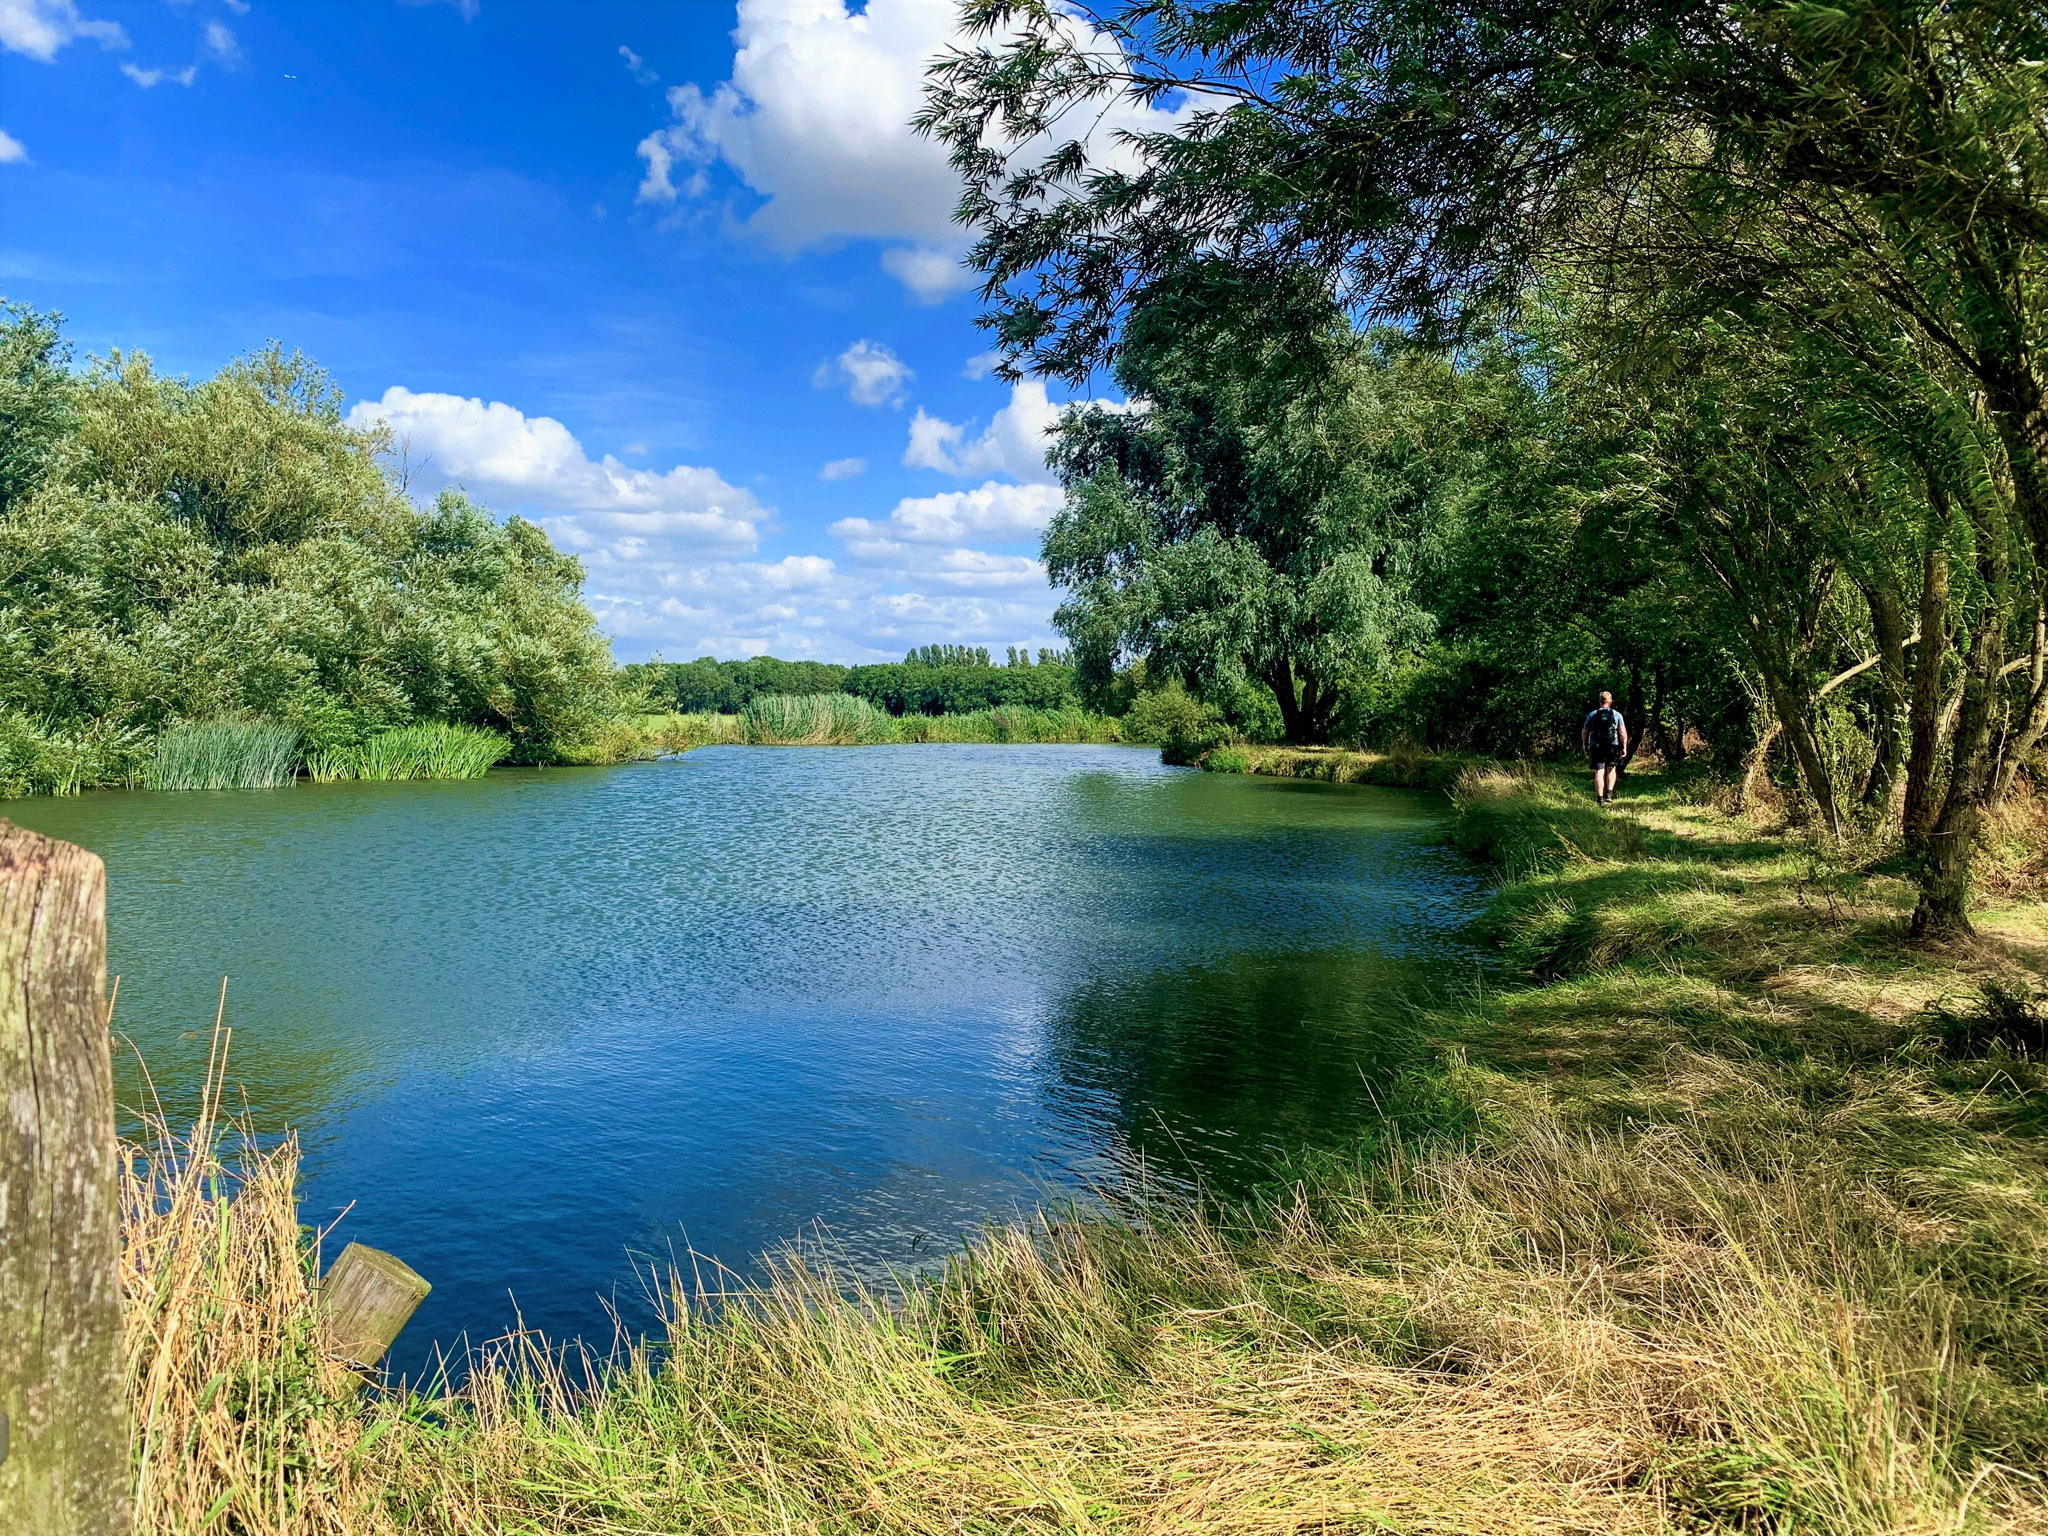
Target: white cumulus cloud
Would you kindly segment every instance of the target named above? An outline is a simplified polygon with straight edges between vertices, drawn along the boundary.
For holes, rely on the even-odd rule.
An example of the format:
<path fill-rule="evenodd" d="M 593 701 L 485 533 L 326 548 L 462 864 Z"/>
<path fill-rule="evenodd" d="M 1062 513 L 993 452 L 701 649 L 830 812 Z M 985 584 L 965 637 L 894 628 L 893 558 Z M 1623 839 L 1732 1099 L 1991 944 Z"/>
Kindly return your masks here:
<path fill-rule="evenodd" d="M 979 488 L 901 499 L 884 521 L 853 517 L 833 523 L 830 532 L 848 541 L 885 540 L 891 543 L 961 543 L 969 541 L 1004 543 L 1037 538 L 1063 501 L 1060 488 L 1047 484 L 1008 485 L 990 480 Z"/>
<path fill-rule="evenodd" d="M 957 264 L 965 239 L 951 218 L 961 190 L 941 145 L 912 133 L 909 121 L 922 106 L 927 66 L 948 48 L 964 42 L 956 0 L 872 0 L 856 12 L 842 0 L 740 0 L 731 77 L 708 90 L 691 83 L 667 92 L 672 122 L 641 139 L 638 149 L 646 168 L 639 195 L 648 202 L 671 203 L 709 191 L 708 168 L 721 165 L 763 201 L 744 221 L 744 227 L 785 254 L 849 238 L 886 242 L 883 265 L 918 298 L 935 301 L 973 281 Z M 1177 121 L 1181 111 L 1116 102 L 1067 130 L 1087 137 L 1099 164 L 1128 164 L 1131 154 L 1115 137 L 1122 130 L 1162 130 Z M 1093 46 L 1115 47 L 1109 39 L 1094 35 Z M 693 168 L 678 185 L 677 169 Z"/>
<path fill-rule="evenodd" d="M 868 467 L 865 459 L 858 457 L 847 457 L 829 461 L 820 468 L 817 476 L 824 481 L 836 481 L 859 477 Z"/>
<path fill-rule="evenodd" d="M 128 39 L 124 29 L 116 22 L 82 17 L 74 0 L 0 0 L 0 47 L 48 63 L 65 44 L 79 38 L 90 38 L 109 48 L 127 47 Z"/>
<path fill-rule="evenodd" d="M 15 163 L 26 163 L 28 159 L 27 150 L 22 143 L 4 130 L 0 128 L 0 164 Z"/>
<path fill-rule="evenodd" d="M 845 387 L 849 400 L 867 406 L 899 405 L 903 403 L 903 386 L 915 376 L 912 369 L 885 344 L 863 339 L 856 341 L 837 357 L 819 365 L 812 382 L 819 388 Z"/>
<path fill-rule="evenodd" d="M 362 430 L 385 424 L 418 473 L 430 482 L 455 483 L 517 511 L 544 509 L 569 515 L 543 521 L 563 542 L 581 552 L 607 546 L 623 557 L 646 552 L 650 541 L 682 547 L 752 550 L 768 513 L 749 491 L 730 485 L 713 469 L 679 465 L 665 472 L 631 468 L 609 454 L 593 462 L 567 427 L 549 416 L 528 417 L 510 404 L 391 386 L 377 402 L 359 401 L 349 412 L 348 423 Z"/>
<path fill-rule="evenodd" d="M 1010 402 L 998 411 L 979 435 L 969 439 L 969 427 L 931 416 L 920 407 L 909 426 L 909 442 L 901 459 L 906 467 L 931 469 L 963 477 L 1003 472 L 1021 481 L 1049 482 L 1053 478 L 1044 461 L 1064 408 L 1050 403 L 1042 380 L 1029 379 L 1013 384 Z"/>

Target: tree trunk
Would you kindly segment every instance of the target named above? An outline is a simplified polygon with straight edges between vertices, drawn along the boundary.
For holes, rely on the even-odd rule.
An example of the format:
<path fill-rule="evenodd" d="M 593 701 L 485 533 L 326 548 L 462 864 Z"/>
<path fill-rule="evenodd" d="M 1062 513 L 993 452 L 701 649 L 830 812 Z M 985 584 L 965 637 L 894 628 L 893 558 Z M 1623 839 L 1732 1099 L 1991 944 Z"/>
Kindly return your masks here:
<path fill-rule="evenodd" d="M 2035 749 L 2048 729 L 2048 606 L 2037 599 L 2028 673 L 2029 693 L 2019 721 L 2007 732 L 2001 742 L 1990 801 L 1994 807 L 2003 803 L 2028 755 Z"/>
<path fill-rule="evenodd" d="M 1780 725 L 1775 715 L 1766 721 L 1758 740 L 1746 757 L 1736 796 L 1736 810 L 1747 810 L 1753 801 L 1756 782 L 1764 771 L 1770 751 L 1780 734 Z"/>
<path fill-rule="evenodd" d="M 1942 704 L 1942 675 L 1948 653 L 1949 557 L 1941 538 L 1946 533 L 1946 516 L 1924 558 L 1919 610 L 1919 641 L 1914 656 L 1909 717 L 1909 743 L 1903 829 L 1909 841 L 1925 837 L 1932 829 L 1935 810 L 1934 781 L 1941 736 Z M 1937 511 L 1944 510 L 1943 500 L 1937 499 Z"/>
<path fill-rule="evenodd" d="M 1896 588 L 1881 580 L 1864 589 L 1879 657 L 1874 758 L 1860 797 L 1863 805 L 1882 816 L 1888 812 L 1904 759 L 1908 705 L 1905 665 L 1906 632 L 1900 596 Z"/>
<path fill-rule="evenodd" d="M 1991 732 L 2005 653 L 2005 633 L 2011 614 L 2009 531 L 2002 510 L 1978 501 L 1972 507 L 1978 570 L 1985 594 L 1966 653 L 1961 701 L 1951 746 L 1949 780 L 1938 817 L 1923 836 L 1908 839 L 1917 862 L 1920 899 L 1910 922 L 1915 938 L 1940 939 L 1968 935 L 1967 899 L 1977 833 L 1992 788 Z"/>
<path fill-rule="evenodd" d="M 1284 658 L 1275 662 L 1266 679 L 1276 697 L 1282 719 L 1284 739 L 1291 744 L 1303 744 L 1305 740 L 1303 713 L 1298 702 L 1291 664 Z"/>
<path fill-rule="evenodd" d="M 0 821 L 0 1170 L 0 1411 L 7 1419 L 7 1456 L 0 1464 L 0 1531 L 49 1536 L 110 1536 L 128 1530 L 130 1467 L 120 1343 L 118 1172 L 105 993 L 104 869 L 97 856 Z"/>

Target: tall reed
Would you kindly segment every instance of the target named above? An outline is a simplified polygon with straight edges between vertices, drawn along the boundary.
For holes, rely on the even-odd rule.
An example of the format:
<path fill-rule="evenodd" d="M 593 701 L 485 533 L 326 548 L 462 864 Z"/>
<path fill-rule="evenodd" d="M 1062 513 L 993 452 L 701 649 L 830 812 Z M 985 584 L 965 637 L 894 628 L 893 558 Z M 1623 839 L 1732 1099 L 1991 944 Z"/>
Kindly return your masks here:
<path fill-rule="evenodd" d="M 874 744 L 898 740 L 897 722 L 885 712 L 864 699 L 842 692 L 811 695 L 764 695 L 751 701 L 741 715 L 742 740 L 754 745 L 847 745 Z"/>
<path fill-rule="evenodd" d="M 177 723 L 161 735 L 144 777 L 149 788 L 163 790 L 267 788 L 288 785 L 295 780 L 300 733 L 290 727 L 262 719 L 230 719 Z"/>
<path fill-rule="evenodd" d="M 361 744 L 318 751 L 308 757 L 308 774 L 319 782 L 353 779 L 383 781 L 480 778 L 507 755 L 511 741 L 500 733 L 476 727 L 438 722 L 424 722 L 379 733 Z"/>

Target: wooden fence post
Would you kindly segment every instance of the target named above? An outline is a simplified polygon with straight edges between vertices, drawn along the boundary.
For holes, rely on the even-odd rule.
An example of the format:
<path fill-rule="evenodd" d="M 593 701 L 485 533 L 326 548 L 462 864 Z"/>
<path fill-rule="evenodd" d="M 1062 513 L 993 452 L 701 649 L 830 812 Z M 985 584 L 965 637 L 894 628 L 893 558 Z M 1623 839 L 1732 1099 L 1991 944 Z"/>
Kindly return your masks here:
<path fill-rule="evenodd" d="M 129 1528 L 129 1436 L 120 1348 L 118 1165 L 106 1007 L 104 867 L 95 854 L 0 821 L 0 1204 L 0 1412 L 6 1415 L 6 1455 L 0 1462 L 0 1531 L 53 1536 L 119 1536 Z"/>
<path fill-rule="evenodd" d="M 351 1241 L 334 1262 L 321 1283 L 320 1301 L 328 1351 L 368 1378 L 431 1289 L 431 1285 L 394 1255 Z"/>

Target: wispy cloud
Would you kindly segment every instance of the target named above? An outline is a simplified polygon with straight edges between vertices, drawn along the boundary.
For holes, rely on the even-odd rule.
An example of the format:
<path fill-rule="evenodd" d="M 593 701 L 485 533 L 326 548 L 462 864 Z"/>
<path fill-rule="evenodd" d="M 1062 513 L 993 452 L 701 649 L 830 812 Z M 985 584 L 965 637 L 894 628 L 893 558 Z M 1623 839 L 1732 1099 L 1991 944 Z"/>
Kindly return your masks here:
<path fill-rule="evenodd" d="M 123 63 L 120 67 L 122 73 L 139 86 L 147 90 L 166 82 L 188 87 L 193 84 L 196 77 L 196 66 L 187 66 L 179 71 L 161 68 L 151 69 L 140 68 L 132 63 Z"/>
<path fill-rule="evenodd" d="M 628 46 L 621 44 L 618 51 L 633 79 L 641 85 L 650 85 L 658 82 L 660 77 L 652 68 L 647 66 L 641 56 Z"/>
<path fill-rule="evenodd" d="M 0 0 L 0 47 L 43 62 L 51 62 L 59 50 L 69 42 L 82 38 L 96 41 L 106 48 L 125 48 L 129 43 L 124 29 L 114 21 L 89 19 L 80 14 L 75 0 Z"/>

